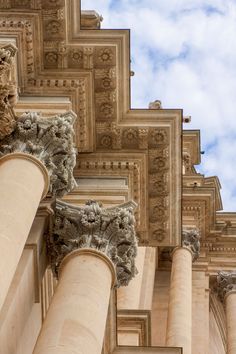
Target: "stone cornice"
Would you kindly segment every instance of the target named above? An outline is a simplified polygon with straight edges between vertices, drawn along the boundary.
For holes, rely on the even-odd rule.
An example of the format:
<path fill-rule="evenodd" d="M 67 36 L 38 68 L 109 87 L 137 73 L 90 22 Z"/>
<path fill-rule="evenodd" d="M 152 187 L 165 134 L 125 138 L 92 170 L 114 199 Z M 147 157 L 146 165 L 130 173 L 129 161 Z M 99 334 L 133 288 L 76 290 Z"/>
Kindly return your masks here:
<path fill-rule="evenodd" d="M 16 117 L 13 111 L 13 108 L 17 101 L 17 90 L 16 85 L 11 76 L 14 63 L 14 59 L 17 49 L 13 44 L 6 44 L 0 47 L 0 139 L 2 139 L 9 135 L 15 129 L 16 121 Z"/>
<path fill-rule="evenodd" d="M 217 285 L 218 283 L 217 292 L 219 297 L 222 302 L 223 302 L 225 298 L 228 294 L 232 292 L 236 292 L 236 271 L 230 272 L 220 271 L 217 276 Z"/>
<path fill-rule="evenodd" d="M 52 234 L 49 239 L 48 245 L 49 253 L 53 270 L 57 274 L 60 265 L 65 256 L 74 251 L 80 248 L 88 248 L 95 249 L 107 255 L 111 260 L 116 268 L 117 280 L 117 286 L 127 285 L 136 273 L 136 269 L 134 261 L 137 251 L 137 243 L 134 225 L 135 222 L 133 214 L 134 208 L 136 206 L 134 202 L 126 203 L 117 207 L 104 209 L 96 201 L 88 201 L 84 207 L 79 207 L 65 203 L 57 200 L 56 205 L 54 226 Z"/>
<path fill-rule="evenodd" d="M 130 73 L 129 32 L 125 30 L 84 30 L 83 23 L 80 16 L 80 0 L 60 1 L 43 1 L 29 0 L 25 2 L 8 0 L 1 5 L 2 13 L 0 20 L 0 28 L 3 36 L 16 38 L 19 51 L 18 66 L 20 92 L 23 97 L 31 96 L 67 97 L 71 103 L 72 109 L 79 116 L 75 127 L 76 133 L 75 143 L 79 151 L 91 155 L 100 154 L 99 162 L 103 157 L 105 153 L 112 154 L 111 163 L 121 154 L 125 155 L 125 159 L 120 163 L 124 164 L 127 158 L 132 159 L 134 152 L 140 155 L 145 162 L 145 169 L 140 173 L 137 169 L 131 172 L 138 184 L 143 186 L 142 190 L 133 189 L 136 194 L 143 194 L 143 201 L 146 215 L 146 226 L 139 230 L 140 239 L 143 244 L 173 246 L 180 245 L 181 235 L 181 150 L 182 110 L 160 109 L 135 110 L 130 108 Z M 104 167 L 96 169 L 96 177 L 104 172 Z M 106 173 L 110 175 L 112 169 Z M 131 194 L 129 198 L 135 199 Z"/>
<path fill-rule="evenodd" d="M 200 251 L 200 235 L 198 230 L 196 229 L 184 229 L 182 232 L 182 246 L 189 249 L 191 252 L 193 257 L 193 261 L 194 261 L 199 257 Z"/>
<path fill-rule="evenodd" d="M 70 191 L 76 184 L 73 175 L 73 171 L 76 161 L 76 152 L 73 143 L 74 132 L 73 125 L 75 118 L 75 114 L 72 112 L 68 112 L 64 114 L 50 118 L 42 118 L 39 114 L 30 112 L 31 113 L 26 113 L 17 119 L 14 131 L 1 142 L 0 149 L 0 156 L 15 152 L 21 152 L 33 155 L 43 162 L 46 167 L 50 177 L 50 187 L 49 192 L 53 195 L 61 196 Z"/>

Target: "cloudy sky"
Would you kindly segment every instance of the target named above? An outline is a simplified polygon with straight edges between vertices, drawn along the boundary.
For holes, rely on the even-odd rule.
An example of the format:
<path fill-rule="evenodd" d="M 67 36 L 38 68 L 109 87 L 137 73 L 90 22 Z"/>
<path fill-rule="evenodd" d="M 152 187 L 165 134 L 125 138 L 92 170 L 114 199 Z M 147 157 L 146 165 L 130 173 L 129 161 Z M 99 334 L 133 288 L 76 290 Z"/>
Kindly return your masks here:
<path fill-rule="evenodd" d="M 225 211 L 236 211 L 236 0 L 82 0 L 82 9 L 93 9 L 103 16 L 102 28 L 131 28 L 131 46 L 132 70 L 136 73 L 132 80 L 132 108 L 147 108 L 149 102 L 160 98 L 163 108 L 183 108 L 185 115 L 192 115 L 192 123 L 185 125 L 185 129 L 200 129 L 202 149 L 205 153 L 198 171 L 208 176 L 218 175 L 222 186 L 222 198 Z"/>

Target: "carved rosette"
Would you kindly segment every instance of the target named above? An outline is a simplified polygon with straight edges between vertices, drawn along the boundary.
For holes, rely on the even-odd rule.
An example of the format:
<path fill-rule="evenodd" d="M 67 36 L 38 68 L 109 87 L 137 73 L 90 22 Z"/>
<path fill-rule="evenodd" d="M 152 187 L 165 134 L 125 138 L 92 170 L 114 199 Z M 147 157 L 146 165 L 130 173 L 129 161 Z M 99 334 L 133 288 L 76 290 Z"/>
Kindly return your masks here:
<path fill-rule="evenodd" d="M 236 272 L 230 272 L 220 271 L 217 276 L 217 292 L 220 299 L 223 302 L 225 298 L 225 296 L 231 292 L 236 292 Z"/>
<path fill-rule="evenodd" d="M 0 148 L 0 156 L 11 153 L 20 152 L 31 154 L 39 159 L 47 168 L 50 178 L 50 187 L 49 192 L 54 196 L 61 196 L 73 189 L 77 185 L 73 176 L 73 171 L 76 161 L 76 151 L 74 147 L 73 140 L 74 134 L 73 125 L 76 115 L 72 112 L 68 112 L 61 115 L 49 118 L 43 118 L 37 113 L 30 112 L 28 113 L 24 113 L 16 122 L 15 130 L 11 134 L 1 141 Z"/>
<path fill-rule="evenodd" d="M 56 206 L 54 226 L 53 232 L 48 241 L 48 248 L 52 267 L 56 275 L 58 275 L 58 269 L 64 257 L 71 252 L 80 248 L 90 248 L 95 249 L 107 255 L 113 263 L 116 269 L 117 281 L 117 286 L 128 285 L 129 281 L 136 275 L 135 259 L 137 252 L 137 242 L 134 225 L 135 221 L 133 214 L 136 205 L 133 201 L 117 207 L 104 209 L 95 201 L 88 201 L 84 207 L 74 206 L 61 201 L 57 201 Z"/>
<path fill-rule="evenodd" d="M 194 261 L 199 257 L 200 251 L 200 234 L 198 229 L 192 228 L 194 229 L 184 229 L 182 232 L 182 246 L 189 249 L 192 253 L 193 257 L 193 261 Z"/>
<path fill-rule="evenodd" d="M 17 50 L 15 46 L 11 44 L 7 44 L 0 47 L 0 139 L 2 139 L 9 135 L 15 129 L 16 121 L 16 117 L 14 113 L 13 108 L 17 101 L 17 90 L 15 84 L 12 80 L 11 74 L 13 69 L 14 59 Z"/>

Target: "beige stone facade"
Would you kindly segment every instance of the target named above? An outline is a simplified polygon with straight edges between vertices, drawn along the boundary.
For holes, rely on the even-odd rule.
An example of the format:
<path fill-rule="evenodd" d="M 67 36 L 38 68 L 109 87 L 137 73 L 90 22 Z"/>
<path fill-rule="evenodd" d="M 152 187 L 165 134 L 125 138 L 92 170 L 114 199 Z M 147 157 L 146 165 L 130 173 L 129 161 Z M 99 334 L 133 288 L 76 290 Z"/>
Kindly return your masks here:
<path fill-rule="evenodd" d="M 200 131 L 183 130 L 182 123 L 188 121 L 190 117 L 183 117 L 182 110 L 163 108 L 159 100 L 150 103 L 149 109 L 130 109 L 130 55 L 129 30 L 101 30 L 101 17 L 94 11 L 80 11 L 80 0 L 1 0 L 0 5 L 0 249 L 0 354 L 184 354 L 236 354 L 236 213 L 222 213 L 219 180 L 215 177 L 206 177 L 196 172 L 194 165 L 200 164 Z"/>

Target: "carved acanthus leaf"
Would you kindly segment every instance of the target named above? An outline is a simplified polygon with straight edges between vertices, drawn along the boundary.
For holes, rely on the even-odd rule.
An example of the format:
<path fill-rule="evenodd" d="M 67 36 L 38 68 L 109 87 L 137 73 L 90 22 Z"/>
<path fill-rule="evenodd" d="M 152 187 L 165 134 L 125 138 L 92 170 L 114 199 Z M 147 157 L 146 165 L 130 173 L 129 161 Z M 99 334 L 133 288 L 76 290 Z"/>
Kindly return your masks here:
<path fill-rule="evenodd" d="M 56 207 L 54 227 L 53 233 L 49 240 L 49 252 L 53 269 L 56 275 L 61 262 L 66 255 L 79 248 L 92 248 L 100 251 L 106 254 L 112 261 L 115 266 L 117 275 L 117 286 L 127 285 L 137 272 L 134 260 L 137 253 L 137 242 L 134 225 L 135 221 L 133 214 L 135 203 L 132 202 L 124 204 L 118 207 L 105 209 L 100 206 L 96 201 L 88 201 L 84 207 L 78 207 L 57 200 Z"/>
<path fill-rule="evenodd" d="M 183 229 L 182 234 L 182 246 L 183 246 L 190 249 L 193 255 L 193 261 L 194 261 L 199 257 L 200 251 L 200 234 L 198 229 L 194 228 L 190 229 Z"/>
<path fill-rule="evenodd" d="M 9 135 L 15 129 L 16 123 L 16 117 L 13 111 L 13 108 L 17 101 L 17 90 L 14 82 L 12 81 L 11 74 L 13 67 L 14 58 L 17 50 L 13 44 L 6 44 L 0 48 L 0 139 L 2 139 Z"/>
<path fill-rule="evenodd" d="M 236 272 L 230 272 L 220 271 L 217 276 L 217 292 L 220 299 L 223 303 L 225 297 L 228 293 L 232 291 L 236 291 Z"/>
<path fill-rule="evenodd" d="M 76 161 L 76 151 L 74 147 L 73 140 L 74 135 L 73 124 L 76 115 L 72 112 L 68 112 L 61 115 L 50 118 L 42 118 L 38 113 L 28 112 L 30 113 L 25 113 L 17 120 L 15 128 L 11 135 L 2 140 L 0 147 L 0 155 L 16 152 L 22 152 L 34 155 L 36 157 L 43 162 L 47 169 L 50 176 L 50 188 L 49 192 L 54 195 L 61 196 L 73 189 L 77 185 L 73 176 L 73 171 Z"/>

